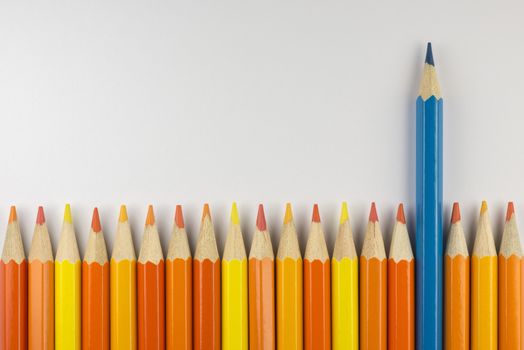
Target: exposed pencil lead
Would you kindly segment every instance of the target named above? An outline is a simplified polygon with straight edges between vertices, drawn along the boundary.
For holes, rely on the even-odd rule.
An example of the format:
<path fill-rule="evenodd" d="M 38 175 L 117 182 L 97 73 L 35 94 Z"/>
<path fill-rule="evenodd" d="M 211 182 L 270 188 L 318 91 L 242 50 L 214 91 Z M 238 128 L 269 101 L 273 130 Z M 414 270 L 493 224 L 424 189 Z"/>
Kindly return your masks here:
<path fill-rule="evenodd" d="M 398 207 L 396 219 L 397 219 L 397 221 L 403 224 L 406 224 L 406 222 L 403 205 L 401 202 Z"/>
<path fill-rule="evenodd" d="M 181 205 L 177 205 L 176 207 L 175 216 L 175 223 L 177 227 L 182 229 L 183 228 L 185 227 L 184 222 L 183 214 Z"/>
<path fill-rule="evenodd" d="M 36 224 L 41 225 L 43 225 L 45 222 L 45 218 L 44 211 L 42 206 L 39 206 L 38 209 L 36 221 Z"/>
<path fill-rule="evenodd" d="M 209 217 L 210 220 L 211 218 L 211 217 L 209 205 L 208 203 L 205 203 L 203 208 L 202 221 L 207 217 Z"/>
<path fill-rule="evenodd" d="M 318 206 L 318 204 L 314 204 L 312 217 L 312 221 L 318 223 L 320 223 L 320 216 Z"/>
<path fill-rule="evenodd" d="M 232 203 L 231 214 L 231 223 L 234 225 L 239 225 L 240 223 L 238 211 L 237 207 L 236 202 L 234 202 Z"/>
<path fill-rule="evenodd" d="M 427 47 L 425 62 L 425 63 L 430 65 L 435 66 L 433 57 L 432 48 L 431 42 L 428 42 Z"/>
<path fill-rule="evenodd" d="M 514 203 L 512 202 L 508 202 L 506 217 L 506 221 L 510 221 L 515 212 L 514 207 Z"/>
<path fill-rule="evenodd" d="M 146 221 L 145 225 L 149 226 L 153 226 L 155 223 L 155 217 L 152 204 L 148 206 L 148 211 L 146 219 Z"/>
<path fill-rule="evenodd" d="M 102 230 L 99 216 L 98 209 L 96 206 L 93 211 L 92 221 L 91 226 L 92 230 L 96 233 L 100 232 Z"/>
<path fill-rule="evenodd" d="M 123 223 L 128 221 L 127 209 L 125 205 L 121 205 L 120 209 L 119 218 L 119 222 Z"/>
<path fill-rule="evenodd" d="M 63 221 L 71 224 L 72 222 L 72 217 L 70 205 L 68 202 L 65 206 L 64 213 Z"/>
<path fill-rule="evenodd" d="M 378 220 L 378 214 L 377 214 L 375 202 L 372 202 L 370 211 L 369 220 L 369 221 L 373 222 L 377 222 Z"/>
<path fill-rule="evenodd" d="M 343 201 L 345 202 L 342 202 L 341 212 L 340 219 L 340 224 L 342 224 L 349 220 L 349 216 L 348 211 L 347 202 Z"/>
<path fill-rule="evenodd" d="M 11 223 L 17 220 L 17 215 L 16 208 L 14 205 L 10 207 L 10 210 L 9 221 L 7 222 Z"/>
<path fill-rule="evenodd" d="M 485 201 L 482 201 L 481 209 L 480 210 L 480 214 L 482 214 L 486 213 L 488 209 L 487 204 L 488 203 L 484 200 Z"/>
<path fill-rule="evenodd" d="M 458 202 L 455 202 L 453 205 L 451 220 L 451 222 L 452 224 L 457 222 L 461 220 L 461 216 L 459 204 Z"/>
<path fill-rule="evenodd" d="M 293 218 L 292 208 L 291 203 L 287 203 L 286 206 L 285 214 L 284 219 L 284 224 L 288 224 L 292 222 Z"/>
<path fill-rule="evenodd" d="M 264 209 L 262 204 L 259 204 L 258 208 L 258 212 L 256 221 L 256 225 L 259 231 L 265 231 L 267 227 L 266 222 L 265 216 Z"/>

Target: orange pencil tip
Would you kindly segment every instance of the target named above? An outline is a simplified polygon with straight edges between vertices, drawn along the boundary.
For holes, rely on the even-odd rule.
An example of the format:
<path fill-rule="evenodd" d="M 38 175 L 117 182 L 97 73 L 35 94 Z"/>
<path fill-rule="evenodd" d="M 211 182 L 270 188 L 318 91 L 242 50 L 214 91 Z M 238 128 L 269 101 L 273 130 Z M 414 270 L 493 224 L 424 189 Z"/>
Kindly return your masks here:
<path fill-rule="evenodd" d="M 461 220 L 461 216 L 459 204 L 458 202 L 455 202 L 453 205 L 451 220 L 452 225 L 453 224 Z"/>
<path fill-rule="evenodd" d="M 205 203 L 203 208 L 202 221 L 204 220 L 207 215 L 211 220 L 211 217 L 209 205 L 208 203 Z"/>
<path fill-rule="evenodd" d="M 15 206 L 11 206 L 10 209 L 9 221 L 7 222 L 11 223 L 17 220 L 17 215 L 16 208 Z"/>
<path fill-rule="evenodd" d="M 378 214 L 377 214 L 375 202 L 372 202 L 370 211 L 369 220 L 369 221 L 373 222 L 377 222 L 378 220 Z"/>
<path fill-rule="evenodd" d="M 514 203 L 512 202 L 508 202 L 506 217 L 506 221 L 510 221 L 515 212 L 514 207 Z"/>
<path fill-rule="evenodd" d="M 101 228 L 100 220 L 99 216 L 98 209 L 96 206 L 93 211 L 92 221 L 91 226 L 92 230 L 96 233 L 101 232 L 102 229 Z"/>
<path fill-rule="evenodd" d="M 256 225 L 259 231 L 265 231 L 267 228 L 265 216 L 264 209 L 262 204 L 259 204 L 258 208 L 258 212 L 256 221 Z"/>
<path fill-rule="evenodd" d="M 145 224 L 148 226 L 151 226 L 155 224 L 155 217 L 152 205 L 149 205 Z"/>
<path fill-rule="evenodd" d="M 312 217 L 312 221 L 315 222 L 320 223 L 320 216 L 318 206 L 318 204 L 314 204 Z"/>
<path fill-rule="evenodd" d="M 36 224 L 41 225 L 43 225 L 45 222 L 45 218 L 44 211 L 42 206 L 39 206 L 38 209 L 36 221 Z"/>
<path fill-rule="evenodd" d="M 397 214 L 396 218 L 398 222 L 403 223 L 401 224 L 406 224 L 406 221 L 404 211 L 403 203 L 400 203 L 398 207 Z"/>
<path fill-rule="evenodd" d="M 175 223 L 177 227 L 181 229 L 185 227 L 184 222 L 183 214 L 181 205 L 177 205 L 176 207 L 175 214 Z"/>

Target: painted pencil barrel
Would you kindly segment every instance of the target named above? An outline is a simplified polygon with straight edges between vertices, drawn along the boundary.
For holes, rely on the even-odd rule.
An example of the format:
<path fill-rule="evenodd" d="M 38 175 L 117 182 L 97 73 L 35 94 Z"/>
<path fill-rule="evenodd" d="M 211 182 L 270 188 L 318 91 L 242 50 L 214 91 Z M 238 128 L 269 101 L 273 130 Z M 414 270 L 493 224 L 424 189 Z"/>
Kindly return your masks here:
<path fill-rule="evenodd" d="M 63 261 L 59 262 L 55 262 L 55 346 L 56 350 L 81 350 L 81 262 L 79 261 L 72 263 L 68 261 Z"/>
<path fill-rule="evenodd" d="M 110 348 L 109 299 L 109 263 L 107 262 L 102 265 L 96 262 L 92 263 L 82 262 L 82 349 L 95 350 L 107 350 Z"/>
<path fill-rule="evenodd" d="M 271 350 L 275 349 L 275 300 L 274 288 L 275 284 L 274 273 L 274 260 L 267 258 L 261 260 L 252 258 L 249 262 L 249 323 L 250 333 L 249 338 L 250 346 L 250 350 Z"/>
<path fill-rule="evenodd" d="M 227 350 L 244 350 L 248 349 L 248 321 L 247 278 L 247 262 L 245 258 L 243 261 L 235 260 L 230 261 L 222 260 L 222 311 L 222 349 Z"/>
<path fill-rule="evenodd" d="M 191 350 L 192 348 L 192 259 L 166 259 L 166 350 Z"/>
<path fill-rule="evenodd" d="M 310 261 L 306 259 L 304 261 L 304 331 L 305 343 L 304 348 L 307 350 L 326 350 L 331 349 L 331 304 L 330 300 L 331 296 L 330 265 L 329 261 L 323 262 L 319 260 Z"/>
<path fill-rule="evenodd" d="M 497 256 L 492 257 L 488 256 L 480 258 L 473 255 L 471 268 L 472 278 L 472 295 L 471 299 L 472 317 L 471 322 L 472 330 L 471 349 L 476 350 L 492 350 L 497 349 L 497 319 L 498 315 L 497 306 Z"/>
<path fill-rule="evenodd" d="M 452 258 L 449 256 L 445 256 L 445 313 L 445 350 L 466 350 L 470 349 L 470 258 L 458 255 Z"/>
<path fill-rule="evenodd" d="M 19 264 L 12 260 L 5 262 L 0 259 L 0 350 L 22 350 L 27 349 L 27 318 L 28 314 L 27 303 L 27 262 L 25 259 Z"/>
<path fill-rule="evenodd" d="M 29 349 L 54 349 L 54 268 L 54 262 L 42 262 L 38 260 L 34 260 L 29 263 L 28 274 L 28 309 L 29 313 L 28 318 L 28 339 Z"/>
<path fill-rule="evenodd" d="M 359 331 L 358 276 L 358 258 L 344 258 L 340 260 L 332 259 L 331 263 L 332 269 L 332 316 L 333 338 L 333 350 L 357 350 L 359 345 Z"/>
<path fill-rule="evenodd" d="M 302 259 L 296 259 L 286 258 L 282 260 L 277 258 L 277 349 L 303 350 L 303 280 Z"/>
<path fill-rule="evenodd" d="M 137 298 L 136 261 L 132 260 L 127 260 L 116 261 L 111 258 L 110 267 L 110 289 L 111 311 L 111 349 L 116 350 L 133 350 L 137 349 Z"/>
<path fill-rule="evenodd" d="M 387 266 L 386 259 L 380 260 L 375 258 L 367 259 L 360 256 L 360 291 L 359 295 L 360 299 L 360 349 L 387 350 Z"/>
<path fill-rule="evenodd" d="M 165 349 L 165 270 L 164 261 L 160 260 L 157 265 L 151 262 L 143 263 L 137 263 L 137 271 L 138 291 L 137 295 L 138 305 L 138 348 L 142 350 L 161 350 Z"/>
<path fill-rule="evenodd" d="M 515 255 L 512 255 L 508 258 L 499 255 L 499 272 L 499 322 L 498 326 L 499 332 L 499 350 L 522 349 L 524 348 L 523 334 L 521 332 L 523 317 L 521 313 L 523 300 L 521 298 L 523 283 L 521 279 L 521 259 Z"/>

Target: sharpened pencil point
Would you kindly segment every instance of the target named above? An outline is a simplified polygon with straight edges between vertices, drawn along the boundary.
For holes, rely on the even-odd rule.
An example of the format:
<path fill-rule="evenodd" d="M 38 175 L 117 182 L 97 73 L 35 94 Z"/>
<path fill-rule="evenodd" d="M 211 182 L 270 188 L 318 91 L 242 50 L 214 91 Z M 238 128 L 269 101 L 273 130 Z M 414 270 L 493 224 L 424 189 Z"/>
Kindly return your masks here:
<path fill-rule="evenodd" d="M 345 222 L 349 220 L 349 216 L 348 211 L 347 202 L 343 201 L 345 202 L 342 202 L 341 212 L 340 219 L 340 224 L 344 224 Z"/>
<path fill-rule="evenodd" d="M 71 208 L 69 203 L 68 202 L 65 206 L 64 213 L 63 221 L 68 223 L 72 224 L 73 220 L 72 219 Z"/>
<path fill-rule="evenodd" d="M 43 225 L 45 222 L 45 218 L 44 211 L 42 206 L 39 206 L 38 209 L 37 213 L 36 224 L 41 225 Z"/>
<path fill-rule="evenodd" d="M 369 221 L 374 222 L 378 222 L 378 214 L 377 214 L 375 202 L 372 202 L 370 211 L 369 220 Z"/>
<path fill-rule="evenodd" d="M 425 62 L 425 63 L 430 65 L 435 66 L 433 57 L 432 48 L 431 42 L 428 42 L 427 47 Z"/>
<path fill-rule="evenodd" d="M 506 221 L 510 221 L 515 212 L 514 207 L 514 203 L 512 202 L 508 202 L 506 217 Z"/>
<path fill-rule="evenodd" d="M 202 221 L 207 217 L 209 217 L 211 220 L 211 217 L 209 205 L 208 203 L 205 203 L 203 208 Z"/>
<path fill-rule="evenodd" d="M 11 206 L 10 209 L 9 221 L 7 222 L 11 223 L 17 220 L 17 215 L 16 208 L 15 206 Z"/>
<path fill-rule="evenodd" d="M 258 209 L 257 217 L 256 221 L 256 225 L 259 231 L 265 231 L 267 227 L 266 222 L 265 216 L 264 209 L 262 204 L 259 204 Z"/>
<path fill-rule="evenodd" d="M 239 225 L 240 223 L 237 206 L 236 202 L 234 202 L 232 203 L 231 214 L 231 223 L 234 225 Z"/>
<path fill-rule="evenodd" d="M 403 223 L 401 224 L 406 224 L 406 221 L 404 211 L 403 203 L 400 203 L 398 207 L 397 214 L 396 218 L 398 222 Z"/>
<path fill-rule="evenodd" d="M 146 219 L 145 225 L 149 226 L 153 226 L 155 223 L 155 217 L 152 204 L 148 206 L 148 211 Z"/>
<path fill-rule="evenodd" d="M 458 202 L 455 202 L 453 205 L 451 220 L 452 225 L 453 224 L 461 220 L 461 216 L 459 204 Z"/>
<path fill-rule="evenodd" d="M 128 220 L 127 210 L 125 205 L 121 205 L 120 209 L 119 218 L 119 222 L 124 223 L 122 222 L 127 222 Z"/>
<path fill-rule="evenodd" d="M 285 214 L 284 219 L 284 224 L 288 224 L 292 222 L 293 220 L 293 216 L 291 203 L 287 203 L 286 206 Z"/>
<path fill-rule="evenodd" d="M 92 221 L 91 226 L 92 230 L 96 233 L 101 232 L 101 225 L 99 216 L 98 209 L 96 206 L 93 211 Z"/>
<path fill-rule="evenodd" d="M 318 206 L 318 204 L 314 204 L 312 217 L 312 221 L 318 223 L 320 223 L 320 216 Z"/>
<path fill-rule="evenodd" d="M 486 213 L 488 209 L 487 204 L 487 202 L 486 201 L 482 201 L 481 209 L 480 210 L 480 214 L 482 214 Z"/>
<path fill-rule="evenodd" d="M 176 207 L 175 214 L 175 223 L 177 227 L 181 229 L 185 227 L 184 222 L 183 214 L 181 205 L 177 205 Z"/>

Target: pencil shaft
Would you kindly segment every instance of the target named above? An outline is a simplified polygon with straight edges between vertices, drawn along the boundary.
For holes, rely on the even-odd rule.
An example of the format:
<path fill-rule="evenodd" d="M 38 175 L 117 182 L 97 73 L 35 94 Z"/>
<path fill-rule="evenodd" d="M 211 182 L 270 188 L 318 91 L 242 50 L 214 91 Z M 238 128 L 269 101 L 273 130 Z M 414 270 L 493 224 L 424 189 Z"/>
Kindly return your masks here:
<path fill-rule="evenodd" d="M 27 262 L 25 259 L 19 264 L 14 261 L 5 262 L 0 259 L 0 350 L 23 350 L 27 349 L 27 315 L 28 311 L 27 306 Z"/>
<path fill-rule="evenodd" d="M 136 266 L 136 261 L 127 259 L 119 261 L 112 259 L 110 263 L 110 293 L 111 305 L 111 349 L 116 350 L 133 350 L 137 349 L 137 282 L 136 277 L 137 273 Z"/>
<path fill-rule="evenodd" d="M 303 350 L 303 272 L 302 259 L 297 259 L 286 258 L 277 260 L 277 349 Z"/>
<path fill-rule="evenodd" d="M 54 262 L 42 262 L 38 260 L 34 260 L 29 263 L 28 274 L 28 337 L 29 349 L 54 349 Z"/>
<path fill-rule="evenodd" d="M 387 350 L 387 266 L 386 259 L 379 260 L 375 258 L 368 259 L 360 256 L 360 291 L 359 295 L 360 299 L 360 349 L 366 349 Z"/>
<path fill-rule="evenodd" d="M 250 334 L 249 338 L 251 350 L 271 350 L 275 349 L 275 300 L 274 287 L 275 283 L 274 266 L 274 260 L 267 258 L 262 260 L 251 258 L 249 261 L 249 322 Z"/>
<path fill-rule="evenodd" d="M 521 267 L 521 259 L 514 254 L 508 258 L 499 255 L 499 322 L 498 326 L 499 332 L 499 350 L 524 349 L 523 335 L 521 332 L 523 317 L 521 312 L 522 308 L 522 301 L 521 296 L 522 292 Z"/>
<path fill-rule="evenodd" d="M 109 333 L 110 335 L 109 312 L 109 261 L 102 265 L 96 262 L 88 263 L 84 261 L 82 264 L 82 349 L 87 349 L 108 350 L 110 346 Z"/>
<path fill-rule="evenodd" d="M 164 261 L 160 260 L 157 265 L 151 262 L 143 263 L 137 263 L 137 277 L 138 291 L 137 295 L 138 305 L 138 348 L 141 350 L 163 350 L 165 347 L 165 270 Z"/>
<path fill-rule="evenodd" d="M 178 259 L 170 259 L 166 260 L 166 350 L 192 350 L 192 259 Z"/>
<path fill-rule="evenodd" d="M 452 350 L 466 350 L 470 349 L 470 258 L 458 255 L 453 258 L 449 256 L 445 256 L 445 308 L 444 312 L 445 316 L 445 349 Z"/>
<path fill-rule="evenodd" d="M 81 350 L 81 261 L 71 262 L 65 260 L 55 262 L 55 346 L 56 350 Z"/>
<path fill-rule="evenodd" d="M 344 258 L 340 260 L 332 259 L 331 263 L 332 269 L 332 313 L 333 335 L 333 350 L 357 350 L 359 345 L 359 315 L 358 310 L 359 306 L 358 301 L 358 258 Z"/>
<path fill-rule="evenodd" d="M 233 260 L 222 260 L 222 307 L 221 311 L 222 315 L 222 349 L 227 350 L 248 350 L 248 320 L 247 263 L 247 259 L 239 260 Z"/>
<path fill-rule="evenodd" d="M 331 304 L 330 300 L 331 296 L 330 265 L 329 260 L 325 262 L 318 260 L 310 261 L 306 258 L 304 261 L 304 330 L 305 344 L 304 348 L 307 350 L 314 350 L 331 349 Z"/>
<path fill-rule="evenodd" d="M 471 305 L 472 311 L 471 328 L 472 330 L 471 349 L 476 350 L 492 350 L 497 349 L 497 319 L 498 315 L 497 306 L 497 256 L 488 256 L 480 258 L 473 255 L 471 272 L 472 274 L 471 286 L 472 290 Z"/>

